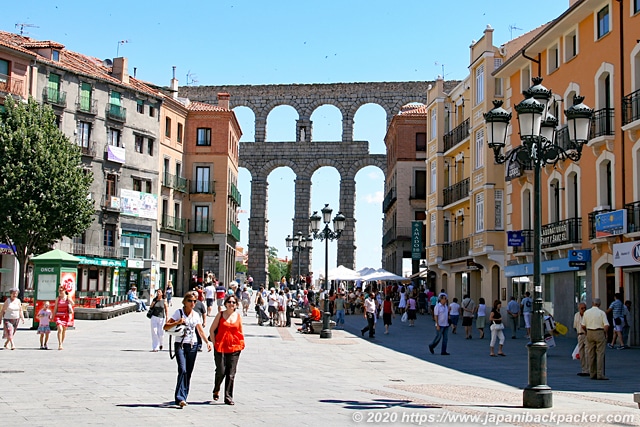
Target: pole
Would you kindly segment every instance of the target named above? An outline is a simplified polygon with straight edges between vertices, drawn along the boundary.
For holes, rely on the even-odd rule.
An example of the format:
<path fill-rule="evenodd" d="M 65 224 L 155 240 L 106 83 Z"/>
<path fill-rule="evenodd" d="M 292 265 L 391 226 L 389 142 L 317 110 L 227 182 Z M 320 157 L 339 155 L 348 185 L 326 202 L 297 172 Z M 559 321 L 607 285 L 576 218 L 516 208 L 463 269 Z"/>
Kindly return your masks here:
<path fill-rule="evenodd" d="M 532 151 L 534 171 L 534 257 L 534 274 L 533 278 L 534 292 L 534 302 L 531 333 L 531 341 L 528 345 L 528 383 L 523 392 L 523 407 L 528 408 L 552 408 L 552 390 L 547 384 L 547 346 L 543 336 L 544 318 L 541 277 L 541 217 L 542 213 L 541 202 L 541 164 L 540 159 L 542 142 L 539 138 Z"/>
<path fill-rule="evenodd" d="M 323 324 L 323 328 L 320 334 L 320 338 L 332 338 L 332 333 L 330 327 L 329 298 L 329 294 L 328 265 L 328 260 L 329 238 L 330 231 L 328 228 L 328 224 L 323 231 L 325 235 L 325 292 L 324 305 Z"/>
<path fill-rule="evenodd" d="M 299 283 L 301 271 L 301 256 L 302 250 L 300 247 L 298 250 L 298 270 L 296 279 L 296 283 Z"/>

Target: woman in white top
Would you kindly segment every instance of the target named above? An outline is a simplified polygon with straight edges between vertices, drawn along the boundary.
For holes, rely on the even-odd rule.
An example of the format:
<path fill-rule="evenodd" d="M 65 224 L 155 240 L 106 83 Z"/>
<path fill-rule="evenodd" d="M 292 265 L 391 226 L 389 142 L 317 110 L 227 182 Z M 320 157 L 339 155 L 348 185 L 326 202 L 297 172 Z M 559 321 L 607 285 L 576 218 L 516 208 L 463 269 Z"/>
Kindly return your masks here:
<path fill-rule="evenodd" d="M 22 310 L 22 305 L 20 300 L 18 297 L 18 289 L 13 288 L 10 292 L 10 296 L 4 303 L 0 312 L 0 316 L 3 322 L 3 338 L 6 340 L 4 346 L 6 349 L 11 343 L 11 350 L 15 350 L 15 345 L 13 341 L 13 337 L 17 328 L 20 319 L 24 325 L 24 316 Z"/>
<path fill-rule="evenodd" d="M 197 334 L 201 337 L 202 341 L 207 345 L 208 351 L 212 351 L 212 343 L 208 340 L 202 327 L 202 319 L 199 313 L 193 309 L 198 299 L 197 292 L 191 291 L 186 293 L 183 299 L 183 308 L 176 311 L 166 323 L 164 327 L 165 331 L 179 324 L 185 325 L 185 329 L 184 334 L 180 337 L 176 337 L 176 341 L 174 345 L 178 370 L 177 382 L 175 392 L 175 403 L 180 407 L 187 406 L 187 400 L 191 376 L 194 368 L 198 351 Z"/>
<path fill-rule="evenodd" d="M 403 313 L 406 307 L 407 301 L 406 297 L 406 293 L 404 285 L 400 287 L 400 298 L 399 302 L 398 307 L 400 313 Z"/>
<path fill-rule="evenodd" d="M 486 315 L 486 306 L 484 298 L 479 298 L 479 303 L 476 308 L 477 316 L 476 323 L 476 327 L 480 332 L 480 339 L 484 339 L 484 331 Z"/>

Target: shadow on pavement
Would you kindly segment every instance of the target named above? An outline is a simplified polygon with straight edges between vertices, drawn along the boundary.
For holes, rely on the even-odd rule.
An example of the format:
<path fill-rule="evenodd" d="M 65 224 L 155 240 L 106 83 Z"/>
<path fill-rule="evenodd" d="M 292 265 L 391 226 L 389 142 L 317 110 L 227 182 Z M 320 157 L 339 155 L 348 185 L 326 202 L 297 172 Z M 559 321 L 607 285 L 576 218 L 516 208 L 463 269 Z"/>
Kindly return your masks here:
<path fill-rule="evenodd" d="M 336 400 L 326 399 L 328 400 L 320 400 L 321 403 L 328 403 L 341 405 L 344 409 L 363 410 L 382 409 L 399 408 L 399 407 L 407 409 L 438 409 L 442 407 L 438 406 L 414 404 L 406 400 L 376 399 L 369 401 Z"/>

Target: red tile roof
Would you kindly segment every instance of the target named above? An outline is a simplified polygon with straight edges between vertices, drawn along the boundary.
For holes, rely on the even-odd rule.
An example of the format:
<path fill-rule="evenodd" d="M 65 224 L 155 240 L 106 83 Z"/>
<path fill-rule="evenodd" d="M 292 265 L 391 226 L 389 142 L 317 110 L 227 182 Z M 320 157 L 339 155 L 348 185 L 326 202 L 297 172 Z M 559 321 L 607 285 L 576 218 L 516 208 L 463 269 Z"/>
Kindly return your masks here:
<path fill-rule="evenodd" d="M 398 113 L 401 115 L 426 115 L 427 111 L 427 106 L 425 105 L 411 104 L 407 104 L 402 107 L 400 112 Z"/>
<path fill-rule="evenodd" d="M 103 60 L 85 55 L 65 49 L 63 45 L 53 41 L 40 41 L 8 32 L 0 31 L 0 44 L 24 53 L 28 53 L 35 57 L 37 61 L 78 74 L 106 81 L 106 82 L 131 89 L 151 95 L 156 97 L 160 97 L 160 92 L 140 80 L 130 77 L 128 84 L 123 82 L 111 75 L 112 67 L 108 67 L 103 64 Z M 58 61 L 53 61 L 28 49 L 48 48 L 46 47 L 60 49 L 61 54 Z"/>
<path fill-rule="evenodd" d="M 195 101 L 191 101 L 187 106 L 188 111 L 217 111 L 221 112 L 226 111 L 230 111 L 216 105 Z"/>

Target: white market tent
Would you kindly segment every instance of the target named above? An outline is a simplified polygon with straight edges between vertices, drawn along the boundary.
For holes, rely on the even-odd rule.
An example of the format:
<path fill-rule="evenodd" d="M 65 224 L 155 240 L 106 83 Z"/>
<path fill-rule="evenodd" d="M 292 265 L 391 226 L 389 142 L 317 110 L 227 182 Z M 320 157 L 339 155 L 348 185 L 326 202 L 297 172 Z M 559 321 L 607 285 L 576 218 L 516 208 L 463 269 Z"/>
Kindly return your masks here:
<path fill-rule="evenodd" d="M 405 277 L 399 276 L 393 273 L 387 271 L 381 268 L 377 270 L 369 269 L 370 270 L 374 270 L 366 274 L 362 275 L 361 279 L 364 281 L 391 281 L 410 282 L 410 279 Z M 363 273 L 362 269 L 359 273 Z"/>
<path fill-rule="evenodd" d="M 361 276 L 359 273 L 344 266 L 341 265 L 333 269 L 329 270 L 328 275 L 329 280 L 342 281 L 352 281 L 359 280 Z"/>

